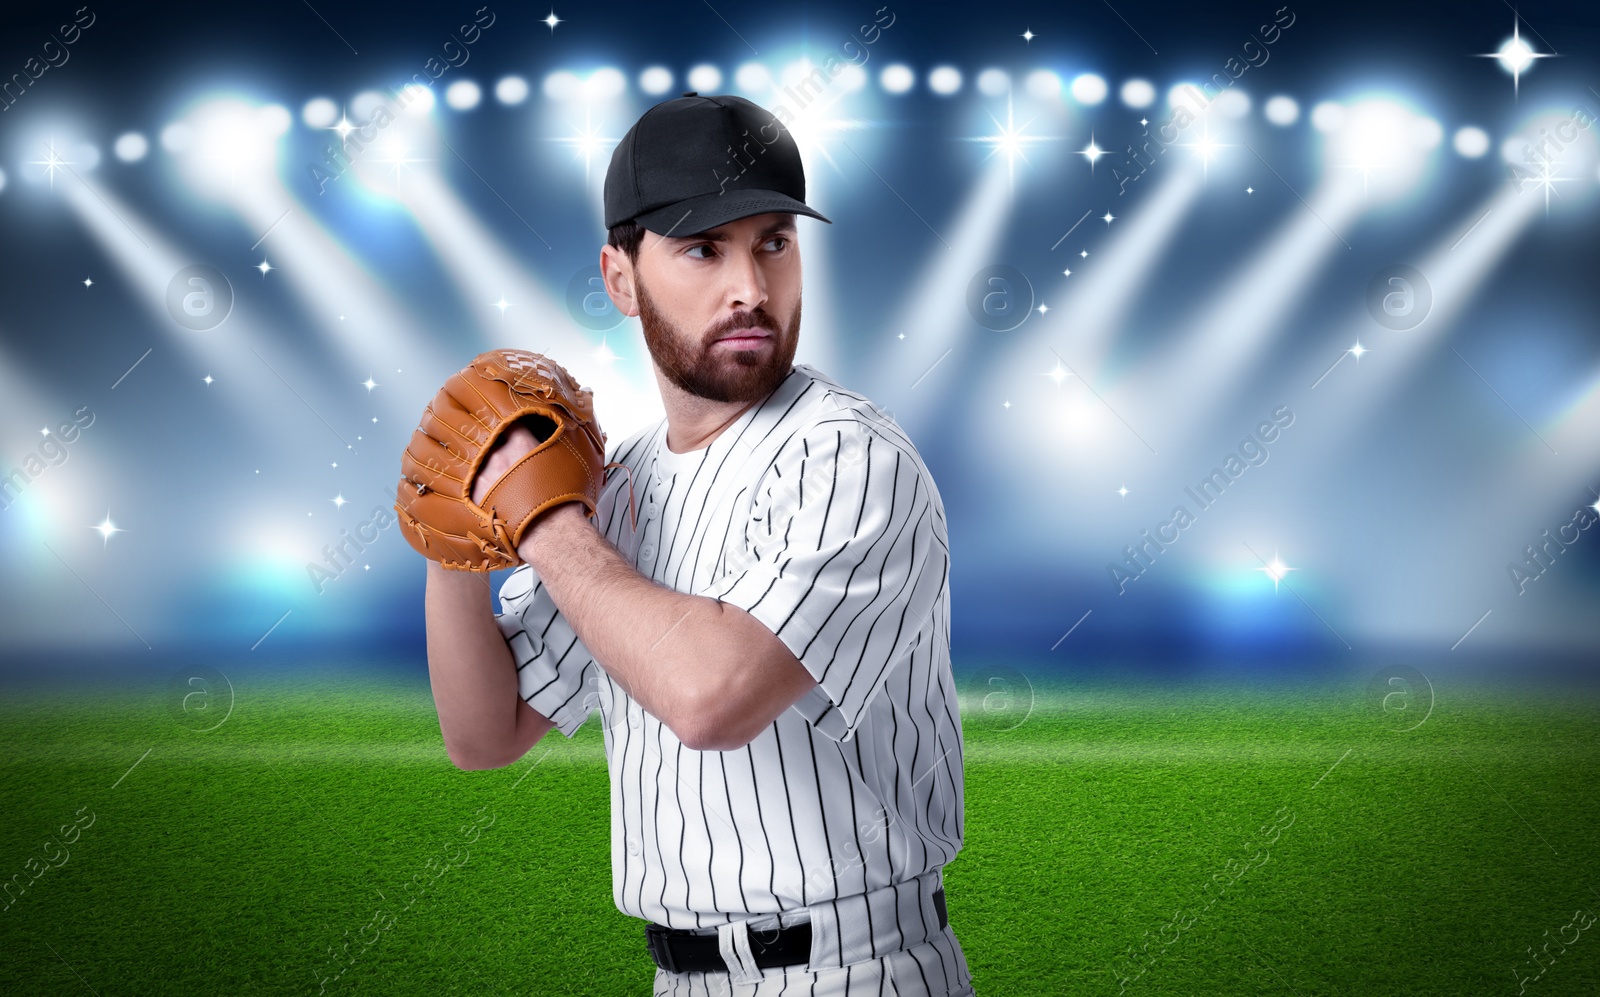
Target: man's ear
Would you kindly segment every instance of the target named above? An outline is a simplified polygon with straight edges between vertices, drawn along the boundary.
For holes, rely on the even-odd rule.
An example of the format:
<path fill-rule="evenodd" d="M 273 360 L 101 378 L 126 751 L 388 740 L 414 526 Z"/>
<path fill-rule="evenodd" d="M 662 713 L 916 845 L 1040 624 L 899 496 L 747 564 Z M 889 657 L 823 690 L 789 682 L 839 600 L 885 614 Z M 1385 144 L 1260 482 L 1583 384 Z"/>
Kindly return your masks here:
<path fill-rule="evenodd" d="M 614 306 L 626 316 L 635 317 L 640 313 L 634 290 L 634 279 L 632 262 L 623 251 L 608 244 L 602 247 L 599 265 L 606 291 Z"/>

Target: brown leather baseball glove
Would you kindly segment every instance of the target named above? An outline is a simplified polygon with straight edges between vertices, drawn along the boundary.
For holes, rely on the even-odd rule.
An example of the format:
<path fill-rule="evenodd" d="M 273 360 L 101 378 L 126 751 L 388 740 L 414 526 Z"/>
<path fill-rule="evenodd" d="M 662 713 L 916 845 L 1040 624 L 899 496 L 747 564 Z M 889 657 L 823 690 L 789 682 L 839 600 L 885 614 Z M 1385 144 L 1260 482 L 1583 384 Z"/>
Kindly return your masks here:
<path fill-rule="evenodd" d="M 447 382 L 427 408 L 402 457 L 396 509 L 401 531 L 414 549 L 448 569 L 483 572 L 522 564 L 516 547 L 533 521 L 544 511 L 569 501 L 579 501 L 593 517 L 605 477 L 605 436 L 594 418 L 591 389 L 580 387 L 562 367 L 543 356 L 522 350 L 502 349 L 482 353 Z M 518 421 L 531 428 L 539 444 L 514 465 L 487 491 L 481 507 L 472 501 L 473 482 L 500 435 Z"/>

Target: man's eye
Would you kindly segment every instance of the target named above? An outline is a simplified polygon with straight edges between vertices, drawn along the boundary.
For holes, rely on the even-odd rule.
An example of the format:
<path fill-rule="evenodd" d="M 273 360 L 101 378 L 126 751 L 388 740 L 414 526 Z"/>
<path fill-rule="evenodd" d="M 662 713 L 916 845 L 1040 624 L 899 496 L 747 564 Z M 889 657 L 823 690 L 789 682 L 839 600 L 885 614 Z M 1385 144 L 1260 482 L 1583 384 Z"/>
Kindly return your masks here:
<path fill-rule="evenodd" d="M 788 245 L 788 239 L 783 236 L 773 236 L 766 244 L 770 246 L 775 243 L 779 244 L 774 251 L 780 251 Z"/>
<path fill-rule="evenodd" d="M 710 251 L 714 248 L 709 244 L 698 244 L 687 248 L 686 253 L 697 259 L 708 259 L 710 256 L 704 256 L 696 255 L 696 250 L 705 250 Z"/>

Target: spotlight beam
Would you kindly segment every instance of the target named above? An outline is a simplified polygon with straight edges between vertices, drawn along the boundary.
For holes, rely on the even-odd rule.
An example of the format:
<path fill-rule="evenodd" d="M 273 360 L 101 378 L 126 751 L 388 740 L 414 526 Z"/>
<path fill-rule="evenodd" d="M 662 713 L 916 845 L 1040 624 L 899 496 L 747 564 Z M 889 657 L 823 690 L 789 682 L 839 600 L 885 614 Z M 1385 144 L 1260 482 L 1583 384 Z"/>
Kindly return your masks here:
<path fill-rule="evenodd" d="M 270 390 L 250 349 L 275 353 L 272 341 L 262 333 L 248 310 L 237 300 L 226 321 L 227 337 L 199 335 L 179 327 L 168 308 L 168 289 L 173 279 L 196 259 L 155 234 L 159 230 L 109 190 L 90 191 L 85 184 L 75 182 L 62 188 L 63 197 L 87 232 L 95 239 L 144 307 L 153 328 L 166 335 L 160 348 L 187 358 L 194 379 L 209 374 L 226 380 L 230 386 L 217 403 L 233 410 L 244 429 L 255 434 L 260 445 L 269 444 L 257 416 L 282 404 L 276 392 Z M 296 368 L 289 374 L 302 384 L 316 384 L 318 372 L 300 369 L 292 357 L 285 361 Z M 107 385 L 117 374 L 108 374 Z"/>
<path fill-rule="evenodd" d="M 1358 202 L 1327 186 L 1314 195 L 1308 210 L 1297 210 L 1204 307 L 1200 317 L 1133 375 L 1142 397 L 1159 402 L 1178 419 L 1175 428 L 1185 435 L 1174 446 L 1180 449 L 1195 433 L 1204 431 L 1220 407 L 1238 396 L 1239 387 L 1257 368 L 1288 313 L 1302 301 L 1306 288 L 1344 246 L 1328 229 L 1343 230 L 1354 220 Z"/>
<path fill-rule="evenodd" d="M 596 415 L 610 438 L 621 439 L 664 415 L 657 392 L 650 387 L 653 369 L 641 337 L 620 361 L 607 362 L 537 278 L 528 273 L 435 173 L 422 172 L 400 197 L 426 235 L 468 307 L 478 318 L 479 340 L 483 349 L 512 346 L 551 356 L 584 385 L 594 390 Z M 487 313 L 488 305 L 498 299 L 509 302 L 503 312 Z M 620 342 L 615 336 L 606 342 L 608 349 Z"/>
<path fill-rule="evenodd" d="M 967 285 L 975 273 L 990 263 L 1008 214 L 1004 209 L 1010 194 L 1010 180 L 1001 163 L 991 164 L 961 208 L 947 243 L 950 248 L 934 251 L 914 289 L 893 313 L 906 316 L 891 329 L 895 334 L 904 333 L 905 340 L 890 336 L 874 350 L 865 368 L 876 378 L 871 394 L 893 409 L 898 422 L 910 432 L 941 400 L 941 387 L 960 367 L 938 361 L 968 335 L 974 323 L 966 308 Z"/>
<path fill-rule="evenodd" d="M 1155 267 L 1160 263 L 1172 237 L 1195 204 L 1205 184 L 1193 168 L 1176 169 L 1114 232 L 1104 249 L 1098 250 L 1093 267 L 1078 266 L 1070 278 L 1059 274 L 1047 277 L 1050 286 L 1060 287 L 1066 301 L 1046 316 L 1021 327 L 1022 337 L 1009 347 L 990 375 L 985 396 L 1003 394 L 1047 358 L 1046 346 L 1055 346 L 1084 377 L 1095 378 L 1139 293 L 1147 290 Z M 1072 263 L 1078 263 L 1077 255 L 1061 254 Z"/>

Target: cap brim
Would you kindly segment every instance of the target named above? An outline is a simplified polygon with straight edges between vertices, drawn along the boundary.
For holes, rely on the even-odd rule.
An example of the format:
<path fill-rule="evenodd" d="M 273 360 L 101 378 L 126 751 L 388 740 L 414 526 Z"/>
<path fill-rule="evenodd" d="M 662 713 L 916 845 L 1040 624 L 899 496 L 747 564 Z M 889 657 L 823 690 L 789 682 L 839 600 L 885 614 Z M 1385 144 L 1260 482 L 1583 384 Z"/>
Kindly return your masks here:
<path fill-rule="evenodd" d="M 802 214 L 830 224 L 832 220 L 800 201 L 775 191 L 755 189 L 735 189 L 692 197 L 636 216 L 634 220 L 644 228 L 660 235 L 680 238 L 701 233 L 741 218 L 772 212 Z"/>

